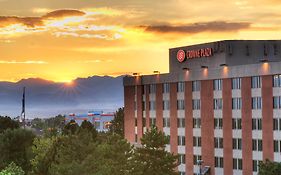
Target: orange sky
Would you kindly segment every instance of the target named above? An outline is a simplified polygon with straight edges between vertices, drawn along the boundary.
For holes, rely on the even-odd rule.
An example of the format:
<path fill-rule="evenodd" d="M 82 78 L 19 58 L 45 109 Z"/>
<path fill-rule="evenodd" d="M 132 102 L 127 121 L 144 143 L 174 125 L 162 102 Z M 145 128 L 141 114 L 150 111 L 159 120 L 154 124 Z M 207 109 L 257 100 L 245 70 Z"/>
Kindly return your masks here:
<path fill-rule="evenodd" d="M 199 0 L 195 1 L 189 0 L 115 0 L 58 0 L 0 0 L 0 81 L 17 81 L 23 78 L 37 77 L 60 82 L 65 82 L 80 77 L 86 77 L 96 75 L 111 75 L 115 76 L 135 72 L 149 74 L 156 70 L 162 72 L 168 72 L 168 49 L 174 47 L 217 40 L 232 39 L 281 39 L 281 0 L 239 0 L 235 1 L 215 0 Z"/>

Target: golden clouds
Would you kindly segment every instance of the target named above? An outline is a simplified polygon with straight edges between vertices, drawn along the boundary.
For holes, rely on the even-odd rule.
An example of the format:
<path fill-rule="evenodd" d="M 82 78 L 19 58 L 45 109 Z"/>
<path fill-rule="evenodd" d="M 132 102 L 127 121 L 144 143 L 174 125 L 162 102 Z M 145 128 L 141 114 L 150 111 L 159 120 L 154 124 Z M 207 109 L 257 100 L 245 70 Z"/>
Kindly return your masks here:
<path fill-rule="evenodd" d="M 108 9 L 100 9 L 94 14 L 91 8 L 89 12 L 85 12 L 80 10 L 65 9 L 49 12 L 44 15 L 40 17 L 24 17 L 8 16 L 4 16 L 0 17 L 0 37 L 2 34 L 4 38 L 12 37 L 16 37 L 24 35 L 28 35 L 37 32 L 49 32 L 58 37 L 64 36 L 65 37 L 73 37 L 90 38 L 103 39 L 110 40 L 119 39 L 123 36 L 119 33 L 123 31 L 123 29 L 119 27 L 115 26 L 103 26 L 94 24 L 95 19 L 95 15 L 111 15 L 117 13 L 116 11 L 112 11 Z"/>
<path fill-rule="evenodd" d="M 211 32 L 229 32 L 238 31 L 242 29 L 246 29 L 250 27 L 250 23 L 244 22 L 235 22 L 217 21 L 213 21 L 215 22 L 196 23 L 185 25 L 177 26 L 169 25 L 149 26 L 140 26 L 141 28 L 145 28 L 145 30 L 150 32 L 169 33 L 171 32 L 176 33 L 188 33 L 193 34 L 191 33 Z"/>

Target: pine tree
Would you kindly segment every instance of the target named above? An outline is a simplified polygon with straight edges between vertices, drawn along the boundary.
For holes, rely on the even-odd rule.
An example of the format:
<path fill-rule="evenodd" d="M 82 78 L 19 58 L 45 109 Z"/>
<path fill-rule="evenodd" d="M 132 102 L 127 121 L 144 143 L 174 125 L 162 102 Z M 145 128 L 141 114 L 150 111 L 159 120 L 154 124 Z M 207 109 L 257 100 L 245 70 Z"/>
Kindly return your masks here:
<path fill-rule="evenodd" d="M 157 127 L 152 127 L 150 131 L 146 132 L 141 140 L 141 144 L 142 146 L 138 148 L 136 148 L 132 161 L 132 173 L 130 174 L 139 175 L 176 175 L 175 169 L 178 165 L 177 162 L 178 156 L 174 155 L 170 153 L 165 150 L 165 146 L 169 141 L 168 137 L 164 135 L 164 133 L 158 130 Z"/>

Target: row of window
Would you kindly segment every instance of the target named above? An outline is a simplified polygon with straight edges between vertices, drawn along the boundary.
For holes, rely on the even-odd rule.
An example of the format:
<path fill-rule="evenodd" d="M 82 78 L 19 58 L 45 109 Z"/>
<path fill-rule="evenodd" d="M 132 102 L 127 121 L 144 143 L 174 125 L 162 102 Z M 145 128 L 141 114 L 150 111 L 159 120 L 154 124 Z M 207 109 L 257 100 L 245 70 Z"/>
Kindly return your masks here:
<path fill-rule="evenodd" d="M 251 88 L 261 88 L 261 77 L 259 76 L 253 76 L 255 77 L 251 77 Z M 241 89 L 242 79 L 240 78 L 232 78 L 232 82 L 231 80 L 232 85 L 232 89 Z M 272 79 L 273 83 L 273 87 L 281 87 L 281 74 L 279 75 L 274 75 Z M 222 90 L 222 79 L 217 79 L 213 80 L 213 89 L 216 90 Z M 192 91 L 200 91 L 201 89 L 201 85 L 200 81 L 192 81 Z M 185 88 L 185 82 L 178 82 L 177 87 L 177 92 L 184 92 Z M 170 91 L 170 84 L 168 83 L 164 83 L 163 86 L 163 93 L 169 93 Z M 149 93 L 154 94 L 152 93 L 156 93 L 156 84 L 152 84 L 150 85 L 149 86 Z M 144 93 L 144 90 L 143 91 Z"/>
<path fill-rule="evenodd" d="M 262 98 L 260 97 L 252 97 L 252 109 L 262 109 Z M 242 107 L 242 99 L 240 98 L 232 98 L 232 109 L 235 110 L 240 110 Z M 213 100 L 213 109 L 216 110 L 222 110 L 223 106 L 223 102 L 222 98 L 217 98 Z M 281 109 L 281 97 L 277 96 L 279 97 L 273 97 L 273 108 L 276 109 Z M 200 110 L 201 108 L 201 100 L 199 99 L 193 99 L 192 102 L 192 109 L 195 110 Z M 177 110 L 184 110 L 185 108 L 185 100 L 177 100 Z M 170 110 L 170 101 L 168 100 L 164 100 L 163 103 L 163 110 Z M 149 110 L 156 110 L 156 102 L 154 101 L 149 101 Z M 145 110 L 145 105 L 143 101 L 143 110 Z"/>
<path fill-rule="evenodd" d="M 262 130 L 262 119 L 260 118 L 253 118 L 252 121 L 252 130 Z M 242 119 L 240 118 L 233 118 L 232 121 L 232 129 L 237 130 L 241 130 L 242 128 Z M 214 129 L 222 129 L 223 127 L 223 119 L 221 118 L 214 118 Z M 274 119 L 273 122 L 274 130 L 281 130 L 281 119 Z M 193 118 L 193 128 L 201 128 L 201 118 Z M 178 118 L 177 121 L 177 127 L 180 128 L 184 128 L 185 126 L 185 118 Z M 163 118 L 163 127 L 170 127 L 170 118 L 165 118 L 167 117 Z M 155 117 L 154 119 L 156 120 Z M 145 123 L 144 121 L 143 123 Z"/>

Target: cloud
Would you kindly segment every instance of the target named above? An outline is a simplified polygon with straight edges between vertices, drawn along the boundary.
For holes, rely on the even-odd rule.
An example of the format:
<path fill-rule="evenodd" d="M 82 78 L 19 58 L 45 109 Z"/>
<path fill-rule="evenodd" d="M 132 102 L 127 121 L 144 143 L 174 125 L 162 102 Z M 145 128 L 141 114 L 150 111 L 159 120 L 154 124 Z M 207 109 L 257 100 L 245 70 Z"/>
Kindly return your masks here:
<path fill-rule="evenodd" d="M 83 12 L 78 10 L 64 9 L 60 10 L 56 10 L 48 13 L 47 14 L 40 17 L 26 17 L 8 16 L 0 16 L 0 27 L 5 27 L 16 24 L 21 24 L 28 27 L 33 28 L 37 26 L 44 26 L 44 20 L 58 19 L 66 17 L 82 16 L 86 14 L 86 13 Z"/>
<path fill-rule="evenodd" d="M 229 32 L 238 31 L 241 29 L 245 29 L 250 27 L 251 25 L 251 23 L 243 22 L 232 22 L 218 21 L 214 21 L 212 22 L 208 22 L 196 23 L 184 25 L 177 26 L 169 25 L 148 26 L 138 26 L 145 29 L 145 31 L 151 32 L 166 33 L 193 33 L 208 32 L 206 31 L 213 32 Z"/>
<path fill-rule="evenodd" d="M 85 12 L 77 10 L 71 9 L 64 9 L 60 10 L 57 10 L 50 12 L 43 16 L 41 17 L 44 18 L 56 18 L 54 19 L 66 17 L 77 16 L 82 16 L 86 14 Z"/>
<path fill-rule="evenodd" d="M 0 60 L 0 64 L 49 64 L 47 62 L 43 61 L 34 61 L 30 60 L 26 61 L 20 61 L 12 60 L 10 61 Z"/>

